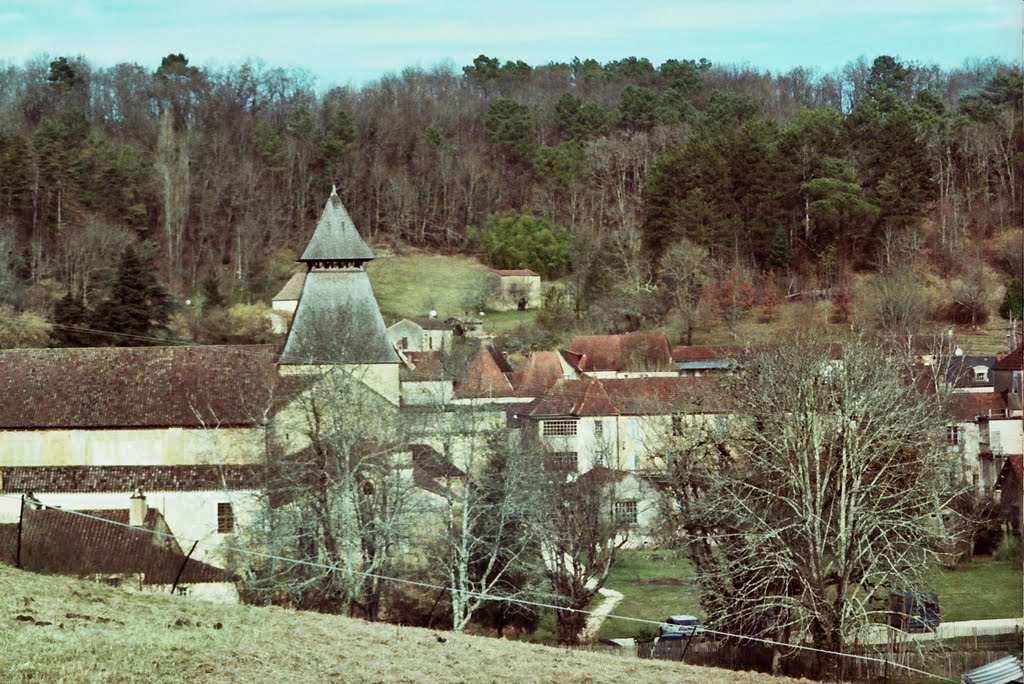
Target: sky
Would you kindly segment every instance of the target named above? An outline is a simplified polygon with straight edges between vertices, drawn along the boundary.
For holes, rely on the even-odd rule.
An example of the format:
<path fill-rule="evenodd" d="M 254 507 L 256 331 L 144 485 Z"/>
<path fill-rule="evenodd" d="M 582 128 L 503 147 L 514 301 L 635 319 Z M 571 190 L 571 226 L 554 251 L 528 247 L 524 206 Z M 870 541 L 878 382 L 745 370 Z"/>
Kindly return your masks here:
<path fill-rule="evenodd" d="M 803 65 L 829 72 L 863 56 L 869 61 L 879 54 L 947 67 L 960 66 L 967 59 L 992 57 L 1021 62 L 1023 0 L 517 0 L 510 2 L 383 0 L 121 0 L 107 1 L 3 0 L 0 4 L 0 62 L 20 64 L 32 58 L 82 55 L 97 67 L 132 61 L 154 70 L 166 54 L 183 52 L 194 65 L 219 68 L 259 59 L 268 66 L 307 69 L 321 90 L 336 85 L 360 86 L 408 67 L 428 69 L 440 64 L 461 68 L 480 54 L 537 65 L 591 57 L 603 62 L 630 56 L 647 57 L 656 66 L 668 59 L 708 59 L 717 64 L 744 64 L 777 72 Z"/>

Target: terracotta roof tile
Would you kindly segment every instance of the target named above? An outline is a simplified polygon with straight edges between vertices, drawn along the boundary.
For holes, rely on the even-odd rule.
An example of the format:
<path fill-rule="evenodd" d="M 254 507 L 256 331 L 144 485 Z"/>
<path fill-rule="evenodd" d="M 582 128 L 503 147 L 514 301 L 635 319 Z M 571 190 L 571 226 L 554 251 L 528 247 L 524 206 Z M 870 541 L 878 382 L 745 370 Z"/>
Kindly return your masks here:
<path fill-rule="evenodd" d="M 504 371 L 503 366 L 512 371 L 508 363 L 493 347 L 488 346 L 482 348 L 469 362 L 465 378 L 457 381 L 455 385 L 455 396 L 459 398 L 502 398 L 514 396 L 514 390 Z"/>
<path fill-rule="evenodd" d="M 147 427 L 197 427 L 221 425 L 251 425 L 259 421 L 268 406 L 278 406 L 309 380 L 280 377 L 274 365 L 274 348 L 262 346 L 193 346 L 121 348 L 29 349 L 0 350 L 0 429 Z"/>
<path fill-rule="evenodd" d="M 539 274 L 528 269 L 492 269 L 492 271 L 500 276 L 528 276 L 539 277 Z"/>
<path fill-rule="evenodd" d="M 999 473 L 995 485 L 995 489 L 1001 489 L 1006 480 L 1010 477 L 1011 473 L 1016 479 L 1018 483 L 1024 482 L 1024 456 L 1020 455 L 1009 455 L 1004 463 L 1002 468 Z"/>
<path fill-rule="evenodd" d="M 256 489 L 262 482 L 262 465 L 177 465 L 173 466 L 38 466 L 0 467 L 0 491 L 11 493 L 131 492 L 140 487 L 145 491 L 201 491 L 233 489 Z"/>
<path fill-rule="evenodd" d="M 652 334 L 630 334 L 622 335 L 582 336 L 574 338 L 568 347 L 569 351 L 583 356 L 578 368 L 582 371 L 640 371 L 677 370 L 672 361 L 671 350 L 664 335 Z"/>
<path fill-rule="evenodd" d="M 1001 359 L 994 363 L 993 370 L 1002 371 L 1024 370 L 1024 347 L 1019 347 Z"/>
<path fill-rule="evenodd" d="M 950 413 L 954 418 L 964 421 L 973 421 L 979 416 L 986 416 L 993 412 L 1003 412 L 1007 407 L 1006 397 L 1002 393 L 990 392 L 958 392 L 950 395 Z"/>
<path fill-rule="evenodd" d="M 551 351 L 538 351 L 530 355 L 526 369 L 521 373 L 510 377 L 518 395 L 527 397 L 536 396 L 555 385 L 563 376 L 562 366 L 559 361 L 557 352 Z"/>
<path fill-rule="evenodd" d="M 403 369 L 401 378 L 405 382 L 422 382 L 446 380 L 452 380 L 453 374 L 443 366 L 443 352 L 408 352 L 403 353 L 414 367 L 410 369 Z"/>
<path fill-rule="evenodd" d="M 743 347 L 738 345 L 675 345 L 670 348 L 673 361 L 680 362 L 688 362 L 718 360 L 726 360 L 738 358 L 743 353 Z"/>
<path fill-rule="evenodd" d="M 720 383 L 715 378 L 701 377 L 669 377 L 610 379 L 585 378 L 560 381 L 536 401 L 523 408 L 521 413 L 535 417 L 548 416 L 582 416 L 659 414 L 678 412 L 718 412 L 727 410 L 730 403 L 722 392 Z"/>

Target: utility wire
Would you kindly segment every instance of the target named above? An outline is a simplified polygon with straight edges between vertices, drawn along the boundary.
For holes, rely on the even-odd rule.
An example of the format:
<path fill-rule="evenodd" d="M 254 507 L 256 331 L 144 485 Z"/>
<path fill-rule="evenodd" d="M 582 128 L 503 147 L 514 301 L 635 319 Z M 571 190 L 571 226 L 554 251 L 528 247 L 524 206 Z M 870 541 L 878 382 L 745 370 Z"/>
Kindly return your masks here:
<path fill-rule="evenodd" d="M 231 546 L 205 540 L 183 537 L 153 529 L 135 526 L 79 511 L 50 506 L 36 499 L 10 494 L 0 494 L 0 498 L 11 499 L 22 499 L 37 505 L 95 521 L 175 540 L 187 542 L 215 549 L 233 552 L 258 558 L 353 575 L 435 591 L 461 594 L 465 596 L 536 608 L 556 610 L 590 616 L 595 615 L 595 611 L 565 607 L 554 604 L 511 597 L 497 596 L 409 579 L 339 567 L 323 563 L 293 558 Z M 728 637 L 798 650 L 837 656 L 852 659 L 886 664 L 936 679 L 949 682 L 957 682 L 939 675 L 898 663 L 875 657 L 841 652 L 733 633 L 702 627 L 701 632 L 717 636 Z M 648 625 L 660 626 L 663 622 L 608 613 L 604 618 Z"/>

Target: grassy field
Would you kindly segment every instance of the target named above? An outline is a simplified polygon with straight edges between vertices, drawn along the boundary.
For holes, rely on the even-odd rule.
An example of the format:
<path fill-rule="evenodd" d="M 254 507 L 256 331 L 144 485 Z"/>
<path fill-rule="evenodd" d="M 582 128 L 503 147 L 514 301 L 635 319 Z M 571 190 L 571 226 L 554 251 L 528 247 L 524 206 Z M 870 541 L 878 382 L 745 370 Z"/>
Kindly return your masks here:
<path fill-rule="evenodd" d="M 414 253 L 405 255 L 382 257 L 368 263 L 366 269 L 381 310 L 388 325 L 404 317 L 424 317 L 431 310 L 437 310 L 441 318 L 453 315 L 460 315 L 479 306 L 483 278 L 488 274 L 488 268 L 472 258 L 461 256 L 450 256 Z"/>
<path fill-rule="evenodd" d="M 132 594 L 91 582 L 30 574 L 0 564 L 0 681 L 144 682 L 506 682 L 678 682 L 720 684 L 796 681 L 759 674 L 710 669 L 669 662 L 641 660 L 421 629 L 369 623 L 346 618 L 272 608 L 212 604 L 164 594 Z"/>
<path fill-rule="evenodd" d="M 961 564 L 956 570 L 939 572 L 931 583 L 940 598 L 942 622 L 985 619 L 1020 617 L 1024 612 L 1024 573 L 1020 566 L 1008 561 L 998 561 L 989 557 L 976 557 L 969 563 Z"/>
<path fill-rule="evenodd" d="M 644 551 L 637 550 L 622 552 L 606 583 L 606 587 L 623 593 L 624 599 L 613 609 L 613 614 L 652 620 L 661 620 L 672 614 L 690 614 L 705 617 L 699 602 L 699 593 L 692 581 L 693 567 L 690 561 L 678 558 L 670 551 Z M 598 636 L 602 638 L 632 637 L 641 629 L 648 626 L 621 620 L 609 619 L 602 626 Z"/>

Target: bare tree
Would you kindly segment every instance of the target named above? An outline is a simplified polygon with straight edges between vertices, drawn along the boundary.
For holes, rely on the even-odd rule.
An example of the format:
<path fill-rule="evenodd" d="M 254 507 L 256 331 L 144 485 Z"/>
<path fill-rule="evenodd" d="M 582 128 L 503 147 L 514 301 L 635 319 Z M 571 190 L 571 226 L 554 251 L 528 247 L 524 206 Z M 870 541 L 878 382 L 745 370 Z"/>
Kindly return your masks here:
<path fill-rule="evenodd" d="M 441 494 L 444 502 L 439 508 L 442 519 L 438 558 L 451 591 L 453 630 L 459 632 L 464 630 L 478 610 L 492 597 L 497 599 L 524 594 L 524 579 L 531 559 L 535 559 L 539 528 L 533 524 L 537 471 L 514 435 L 504 428 L 493 429 L 494 412 L 472 409 L 459 411 L 451 425 L 455 430 L 446 442 L 459 441 L 460 463 L 466 470 L 459 483 L 449 479 Z"/>
<path fill-rule="evenodd" d="M 703 295 L 704 287 L 710 280 L 713 270 L 713 264 L 708 250 L 704 247 L 693 243 L 682 237 L 668 251 L 661 260 L 661 276 L 673 299 L 676 317 L 680 324 L 686 345 L 692 344 L 693 335 L 700 321 L 707 316 Z"/>
<path fill-rule="evenodd" d="M 538 520 L 544 535 L 542 550 L 545 576 L 556 599 L 564 608 L 556 612 L 556 637 L 559 644 L 579 644 L 579 635 L 585 625 L 586 615 L 580 611 L 586 608 L 603 586 L 621 548 L 628 541 L 625 522 L 616 519 L 614 508 L 616 485 L 621 473 L 599 466 L 578 477 L 564 477 L 557 471 L 551 472 L 536 501 Z"/>
<path fill-rule="evenodd" d="M 301 565 L 280 561 L 261 562 L 251 568 L 249 590 L 263 600 L 286 602 L 300 607 L 377 619 L 382 611 L 386 577 L 394 574 L 401 553 L 408 550 L 413 521 L 411 506 L 413 486 L 405 432 L 396 407 L 367 387 L 357 375 L 343 367 L 332 367 L 311 379 L 311 387 L 276 417 L 268 457 L 264 503 L 265 519 L 242 535 L 249 543 L 283 557 L 305 560 L 317 565 Z"/>
<path fill-rule="evenodd" d="M 784 347 L 769 349 L 746 358 L 743 371 L 732 379 L 732 392 L 738 403 L 729 431 L 694 435 L 693 463 L 675 470 L 665 490 L 685 506 L 683 518 L 693 536 L 690 540 L 706 609 L 718 628 L 788 641 L 791 637 L 809 640 L 818 648 L 841 652 L 870 622 L 884 615 L 889 591 L 925 588 L 930 571 L 953 546 L 948 508 L 957 494 L 946 450 L 942 447 L 942 410 L 934 396 L 922 393 L 907 367 L 860 339 L 849 339 L 837 357 L 835 348 L 805 336 Z M 837 661 L 825 658 L 825 674 L 836 675 Z"/>

